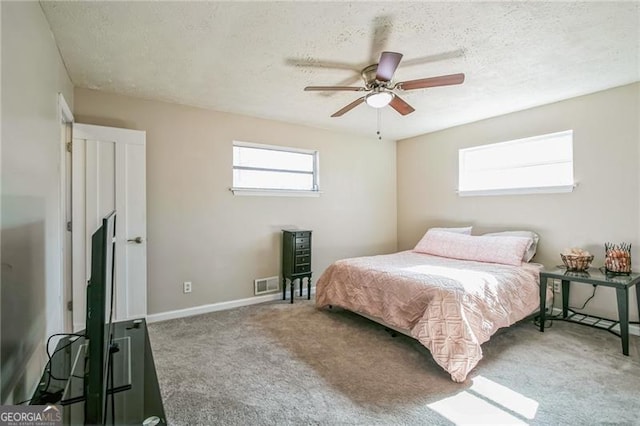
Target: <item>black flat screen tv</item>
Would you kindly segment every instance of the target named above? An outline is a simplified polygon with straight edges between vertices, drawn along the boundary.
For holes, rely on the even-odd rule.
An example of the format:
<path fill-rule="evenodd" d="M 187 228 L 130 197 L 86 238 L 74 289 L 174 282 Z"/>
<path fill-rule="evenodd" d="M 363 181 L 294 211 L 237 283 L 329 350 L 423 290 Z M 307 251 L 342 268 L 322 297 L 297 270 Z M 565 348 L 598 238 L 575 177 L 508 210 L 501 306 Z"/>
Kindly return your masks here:
<path fill-rule="evenodd" d="M 91 277 L 87 287 L 86 326 L 85 335 L 88 342 L 88 348 L 86 353 L 84 377 L 85 416 L 85 424 L 106 424 L 106 399 L 108 388 L 109 366 L 109 354 L 112 342 L 112 327 L 114 303 L 115 241 L 116 211 L 113 211 L 102 219 L 101 225 L 94 233 L 91 240 Z"/>

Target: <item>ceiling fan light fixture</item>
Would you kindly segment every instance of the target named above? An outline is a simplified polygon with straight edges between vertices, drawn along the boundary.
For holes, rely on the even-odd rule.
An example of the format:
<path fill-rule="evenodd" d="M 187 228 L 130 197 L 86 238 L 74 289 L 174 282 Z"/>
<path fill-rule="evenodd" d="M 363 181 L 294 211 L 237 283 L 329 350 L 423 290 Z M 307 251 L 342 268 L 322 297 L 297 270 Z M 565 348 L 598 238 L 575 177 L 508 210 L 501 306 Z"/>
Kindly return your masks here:
<path fill-rule="evenodd" d="M 365 100 L 368 105 L 374 108 L 382 108 L 388 105 L 394 97 L 393 93 L 386 91 L 374 91 L 366 96 Z"/>

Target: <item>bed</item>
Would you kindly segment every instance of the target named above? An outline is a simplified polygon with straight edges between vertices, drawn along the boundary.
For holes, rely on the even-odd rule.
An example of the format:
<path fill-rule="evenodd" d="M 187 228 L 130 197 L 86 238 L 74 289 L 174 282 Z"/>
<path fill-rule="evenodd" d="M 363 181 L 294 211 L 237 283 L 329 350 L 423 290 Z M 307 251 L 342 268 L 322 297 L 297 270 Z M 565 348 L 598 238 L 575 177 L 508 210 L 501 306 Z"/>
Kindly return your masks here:
<path fill-rule="evenodd" d="M 385 255 L 371 256 L 339 260 L 326 269 L 316 283 L 316 307 L 336 306 L 358 313 L 415 338 L 430 351 L 436 363 L 449 373 L 453 381 L 462 382 L 482 358 L 482 345 L 500 328 L 509 326 L 539 310 L 539 271 L 542 265 L 520 261 L 507 264 L 465 259 L 474 256 L 460 255 L 460 247 L 453 247 L 454 254 L 441 252 L 437 255 L 414 251 L 420 247 L 420 242 L 414 250 Z M 454 236 L 444 236 L 445 240 L 463 238 Z M 436 245 L 442 247 L 442 242 L 437 240 Z M 518 251 L 516 256 L 522 256 L 524 252 Z"/>

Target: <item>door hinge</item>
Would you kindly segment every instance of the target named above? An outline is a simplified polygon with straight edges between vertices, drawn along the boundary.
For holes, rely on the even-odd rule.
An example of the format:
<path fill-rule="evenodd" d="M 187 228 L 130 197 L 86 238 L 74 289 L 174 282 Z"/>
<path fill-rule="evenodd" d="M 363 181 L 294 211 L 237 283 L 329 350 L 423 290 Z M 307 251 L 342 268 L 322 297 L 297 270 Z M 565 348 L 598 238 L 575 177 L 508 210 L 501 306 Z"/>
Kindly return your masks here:
<path fill-rule="evenodd" d="M 66 228 L 68 232 L 72 232 L 72 222 L 70 221 L 69 220 L 66 224 Z"/>
<path fill-rule="evenodd" d="M 73 309 L 73 303 L 72 301 L 68 301 L 67 304 L 67 309 L 68 311 L 72 311 Z"/>
<path fill-rule="evenodd" d="M 72 142 L 67 142 L 66 144 L 66 148 L 67 152 L 71 153 L 72 151 Z"/>

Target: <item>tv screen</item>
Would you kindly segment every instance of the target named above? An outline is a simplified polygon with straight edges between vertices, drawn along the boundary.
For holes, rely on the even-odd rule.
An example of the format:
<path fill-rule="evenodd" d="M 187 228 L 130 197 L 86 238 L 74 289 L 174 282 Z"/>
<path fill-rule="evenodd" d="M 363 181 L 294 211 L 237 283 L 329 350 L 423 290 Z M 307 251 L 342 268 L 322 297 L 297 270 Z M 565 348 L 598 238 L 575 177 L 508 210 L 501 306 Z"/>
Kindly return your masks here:
<path fill-rule="evenodd" d="M 103 218 L 101 226 L 93 233 L 91 245 L 91 277 L 87 287 L 86 336 L 88 343 L 87 357 L 85 361 L 85 424 L 104 424 L 106 419 L 106 400 L 109 370 L 109 352 L 111 348 L 114 292 L 114 267 L 115 237 L 116 215 L 114 211 Z"/>

